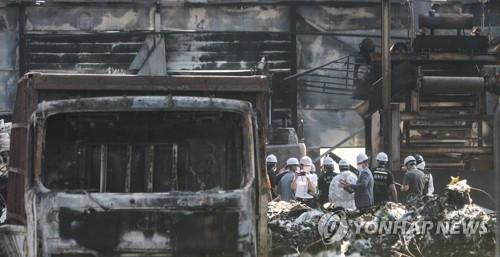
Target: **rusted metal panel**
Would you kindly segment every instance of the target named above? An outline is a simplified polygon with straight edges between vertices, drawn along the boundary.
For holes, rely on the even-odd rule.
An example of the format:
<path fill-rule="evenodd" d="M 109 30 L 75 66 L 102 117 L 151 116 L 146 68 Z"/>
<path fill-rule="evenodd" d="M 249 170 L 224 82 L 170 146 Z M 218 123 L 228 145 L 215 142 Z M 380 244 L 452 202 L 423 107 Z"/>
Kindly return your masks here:
<path fill-rule="evenodd" d="M 46 74 L 32 73 L 36 90 L 69 90 L 73 91 L 90 90 L 136 91 L 187 91 L 220 92 L 268 92 L 267 78 L 264 76 L 248 76 L 244 77 L 240 76 L 170 76 L 166 77 L 114 75 L 92 75 L 60 74 Z"/>
<path fill-rule="evenodd" d="M 8 213 L 8 222 L 11 224 L 21 224 L 25 225 L 26 221 L 26 215 L 24 201 L 24 191 L 28 166 L 28 132 L 28 126 L 27 122 L 29 110 L 29 106 L 27 104 L 28 78 L 26 78 L 19 84 L 16 98 L 17 100 L 14 109 L 15 113 L 13 116 L 13 125 L 11 135 L 11 141 L 9 166 L 8 189 L 7 207 Z M 34 181 L 28 181 L 28 184 L 32 184 Z"/>

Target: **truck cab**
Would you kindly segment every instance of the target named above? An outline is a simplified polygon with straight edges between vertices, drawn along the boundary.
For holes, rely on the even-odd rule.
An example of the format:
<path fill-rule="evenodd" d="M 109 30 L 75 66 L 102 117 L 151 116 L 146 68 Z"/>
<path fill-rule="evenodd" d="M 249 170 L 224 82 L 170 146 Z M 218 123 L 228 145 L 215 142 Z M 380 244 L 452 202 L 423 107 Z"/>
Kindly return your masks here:
<path fill-rule="evenodd" d="M 24 227 L 23 256 L 63 257 L 112 256 L 261 256 L 267 255 L 267 240 L 265 171 L 260 162 L 264 155 L 265 106 L 267 94 L 267 82 L 265 77 L 154 77 L 90 75 L 62 75 L 30 74 L 21 80 L 13 122 L 20 125 L 21 113 L 26 113 L 24 126 L 13 126 L 13 140 L 26 136 L 25 142 L 15 140 L 11 151 L 18 154 L 18 159 L 10 161 L 14 176 L 9 175 L 8 213 L 9 226 Z M 24 180 L 23 192 L 19 192 L 19 184 Z M 20 196 L 24 196 L 24 203 L 20 206 Z"/>

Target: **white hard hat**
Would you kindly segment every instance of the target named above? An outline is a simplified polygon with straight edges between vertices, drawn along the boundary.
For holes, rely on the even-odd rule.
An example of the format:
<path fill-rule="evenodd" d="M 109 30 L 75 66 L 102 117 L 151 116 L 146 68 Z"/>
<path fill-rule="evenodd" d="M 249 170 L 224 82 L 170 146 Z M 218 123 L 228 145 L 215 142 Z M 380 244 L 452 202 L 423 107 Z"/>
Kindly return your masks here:
<path fill-rule="evenodd" d="M 330 157 L 326 157 L 325 159 L 324 157 L 323 164 L 324 165 L 332 165 L 333 167 L 334 163 L 334 160 Z"/>
<path fill-rule="evenodd" d="M 316 168 L 314 164 L 313 166 L 312 164 L 310 172 L 314 172 L 312 173 L 316 172 Z"/>
<path fill-rule="evenodd" d="M 275 155 L 271 154 L 268 156 L 267 155 L 266 162 L 269 163 L 277 163 L 277 159 Z"/>
<path fill-rule="evenodd" d="M 296 158 L 289 158 L 286 163 L 287 166 L 294 165 L 300 165 L 298 159 Z"/>
<path fill-rule="evenodd" d="M 310 158 L 307 156 L 303 156 L 300 160 L 300 164 L 304 165 L 308 165 L 309 166 L 313 165 L 312 162 L 311 158 Z"/>
<path fill-rule="evenodd" d="M 339 167 L 345 166 L 349 167 L 347 166 L 350 166 L 348 161 L 344 159 L 341 159 L 339 162 Z"/>
<path fill-rule="evenodd" d="M 382 152 L 381 152 L 377 154 L 376 159 L 376 160 L 381 161 L 387 162 L 388 161 L 388 157 L 386 153 Z"/>
<path fill-rule="evenodd" d="M 365 153 L 361 153 L 359 154 L 358 154 L 356 158 L 356 162 L 359 163 L 363 162 L 369 159 L 369 158 Z"/>
<path fill-rule="evenodd" d="M 408 156 L 404 159 L 404 164 L 405 166 L 411 162 L 414 162 L 411 164 L 415 165 L 416 163 L 416 158 L 415 160 L 414 156 L 410 156 L 412 155 Z"/>

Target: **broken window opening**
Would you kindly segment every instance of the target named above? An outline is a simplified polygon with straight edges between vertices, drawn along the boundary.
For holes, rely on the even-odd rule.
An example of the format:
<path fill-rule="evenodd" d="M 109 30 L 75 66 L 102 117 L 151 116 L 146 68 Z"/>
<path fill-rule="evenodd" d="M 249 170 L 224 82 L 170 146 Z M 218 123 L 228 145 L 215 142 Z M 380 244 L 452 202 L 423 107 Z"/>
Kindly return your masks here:
<path fill-rule="evenodd" d="M 72 113 L 58 114 L 48 117 L 45 124 L 46 129 L 41 178 L 44 186 L 52 190 L 84 190 L 90 192 L 132 193 L 145 192 L 163 192 L 213 190 L 236 190 L 247 184 L 244 173 L 249 171 L 243 166 L 249 161 L 243 159 L 248 150 L 248 143 L 243 140 L 248 134 L 244 117 L 240 114 L 228 112 L 150 111 L 137 111 L 135 112 L 84 113 Z"/>

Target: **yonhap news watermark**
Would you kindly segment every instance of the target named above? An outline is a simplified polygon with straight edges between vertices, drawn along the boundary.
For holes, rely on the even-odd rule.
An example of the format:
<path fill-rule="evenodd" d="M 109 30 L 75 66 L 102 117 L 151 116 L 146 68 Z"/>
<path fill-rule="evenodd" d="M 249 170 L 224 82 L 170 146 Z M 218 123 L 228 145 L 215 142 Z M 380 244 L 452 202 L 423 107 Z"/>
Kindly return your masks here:
<path fill-rule="evenodd" d="M 366 221 L 354 220 L 348 219 L 344 211 L 336 211 L 338 212 L 329 213 L 322 216 L 318 225 L 318 230 L 325 244 L 331 244 L 344 238 L 348 232 L 359 234 L 425 234 L 429 233 L 434 234 L 440 234 L 445 236 L 452 235 L 462 235 L 469 236 L 477 234 L 482 235 L 488 232 L 486 225 L 487 221 L 477 220 L 444 220 L 428 221 L 390 220 L 378 221 L 380 220 Z"/>

